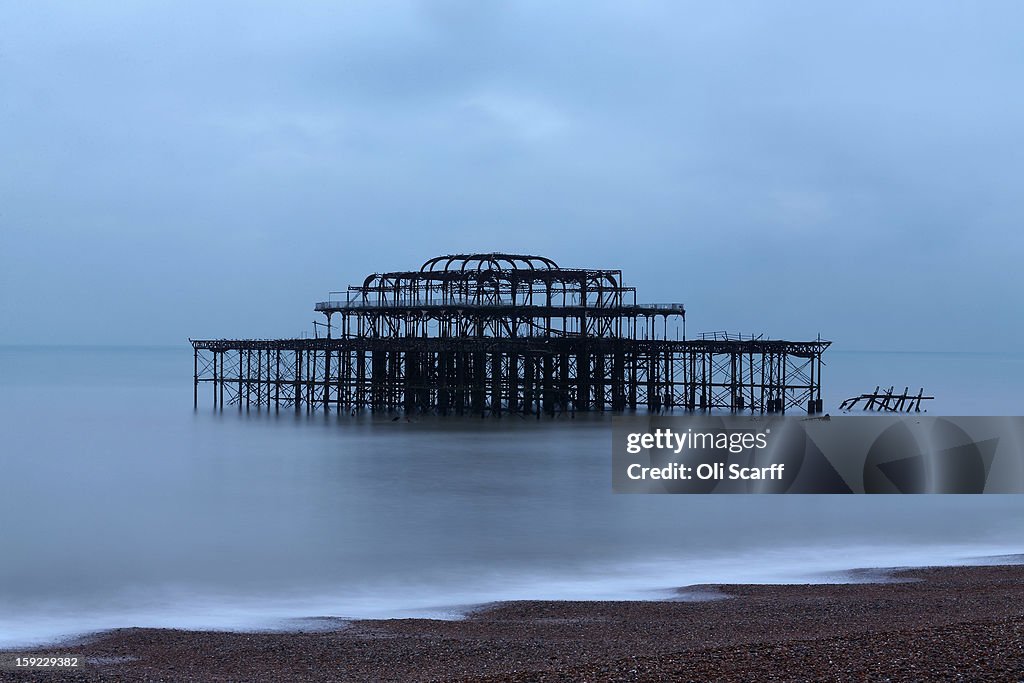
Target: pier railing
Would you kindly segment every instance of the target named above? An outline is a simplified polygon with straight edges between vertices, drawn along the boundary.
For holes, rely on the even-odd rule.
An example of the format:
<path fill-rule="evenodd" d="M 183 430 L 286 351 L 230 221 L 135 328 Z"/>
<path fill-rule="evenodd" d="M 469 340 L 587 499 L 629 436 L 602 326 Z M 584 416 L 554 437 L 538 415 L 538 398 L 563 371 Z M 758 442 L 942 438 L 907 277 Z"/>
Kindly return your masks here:
<path fill-rule="evenodd" d="M 314 308 L 325 317 L 312 339 L 194 340 L 196 401 L 201 385 L 210 385 L 215 405 L 266 406 L 351 411 L 355 410 L 489 414 L 537 414 L 596 410 L 665 409 L 782 412 L 796 408 L 812 413 L 821 411 L 822 355 L 829 341 L 794 342 L 715 332 L 687 341 L 685 330 L 686 309 L 682 303 L 637 303 L 636 288 L 624 285 L 620 270 L 562 268 L 546 257 L 491 253 L 435 257 L 416 270 L 373 274 L 345 290 L 332 292 Z"/>

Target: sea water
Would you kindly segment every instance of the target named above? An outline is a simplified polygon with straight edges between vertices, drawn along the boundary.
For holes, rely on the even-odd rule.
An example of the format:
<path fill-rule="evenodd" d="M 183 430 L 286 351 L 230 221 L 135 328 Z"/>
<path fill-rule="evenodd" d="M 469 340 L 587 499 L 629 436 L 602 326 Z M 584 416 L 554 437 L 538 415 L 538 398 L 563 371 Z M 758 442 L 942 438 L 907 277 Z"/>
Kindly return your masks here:
<path fill-rule="evenodd" d="M 1024 496 L 672 496 L 614 495 L 610 489 L 611 422 L 605 415 L 550 419 L 425 418 L 393 421 L 389 415 L 347 415 L 212 407 L 207 395 L 193 411 L 191 347 L 167 348 L 0 347 L 0 647 L 23 646 L 120 626 L 234 629 L 315 628 L 323 618 L 456 617 L 474 605 L 507 599 L 659 599 L 681 586 L 710 583 L 855 580 L 843 571 L 855 568 L 971 563 L 1024 551 Z M 841 399 L 890 384 L 934 394 L 929 414 L 962 415 L 1021 414 L 1022 354 L 895 353 L 830 350 L 824 374 L 825 409 L 835 415 Z"/>

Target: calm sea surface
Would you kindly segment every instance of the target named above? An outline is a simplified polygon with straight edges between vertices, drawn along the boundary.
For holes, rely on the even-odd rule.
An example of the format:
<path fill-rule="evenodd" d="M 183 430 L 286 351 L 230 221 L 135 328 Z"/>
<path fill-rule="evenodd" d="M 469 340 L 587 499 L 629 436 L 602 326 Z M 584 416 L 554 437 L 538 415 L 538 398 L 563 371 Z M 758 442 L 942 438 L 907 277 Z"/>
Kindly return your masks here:
<path fill-rule="evenodd" d="M 610 422 L 607 418 L 543 420 L 422 419 L 413 423 L 305 414 L 192 409 L 192 349 L 186 348 L 0 348 L 0 646 L 22 645 L 111 627 L 270 628 L 310 627 L 314 617 L 452 617 L 469 605 L 510 598 L 655 599 L 673 587 L 710 582 L 794 582 L 842 580 L 842 570 L 858 567 L 970 562 L 979 557 L 1024 551 L 1024 496 L 615 496 L 610 491 Z M 938 397 L 929 412 L 948 415 L 1021 414 L 1024 355 L 864 353 L 836 351 L 826 353 L 825 408 L 835 414 L 839 400 L 882 383 L 924 388 Z"/>

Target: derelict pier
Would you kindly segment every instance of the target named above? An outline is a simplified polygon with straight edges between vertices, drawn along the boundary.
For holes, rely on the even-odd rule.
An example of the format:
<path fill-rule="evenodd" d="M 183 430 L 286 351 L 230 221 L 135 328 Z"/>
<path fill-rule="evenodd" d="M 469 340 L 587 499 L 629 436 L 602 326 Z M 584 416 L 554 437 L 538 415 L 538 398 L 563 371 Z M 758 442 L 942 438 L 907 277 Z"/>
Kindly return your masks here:
<path fill-rule="evenodd" d="M 789 341 L 711 333 L 687 340 L 683 304 L 637 304 L 635 288 L 623 285 L 621 270 L 562 268 L 545 257 L 491 253 L 441 256 L 426 261 L 419 270 L 376 274 L 314 306 L 325 318 L 314 338 L 262 340 L 194 340 L 194 404 L 208 394 L 214 406 L 267 407 L 347 412 L 356 411 L 485 415 L 553 415 L 578 411 L 671 410 L 776 413 L 795 409 L 812 414 L 822 411 L 821 384 L 822 356 L 830 341 Z"/>

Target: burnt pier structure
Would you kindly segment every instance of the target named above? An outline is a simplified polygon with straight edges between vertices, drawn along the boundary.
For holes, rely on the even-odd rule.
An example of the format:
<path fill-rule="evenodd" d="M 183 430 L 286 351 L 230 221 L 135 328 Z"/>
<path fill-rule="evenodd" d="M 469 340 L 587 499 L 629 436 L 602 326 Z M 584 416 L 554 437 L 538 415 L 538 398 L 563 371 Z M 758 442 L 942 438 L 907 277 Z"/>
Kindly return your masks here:
<path fill-rule="evenodd" d="M 780 413 L 792 410 L 821 413 L 822 356 L 830 341 L 790 341 L 714 333 L 687 340 L 683 303 L 637 304 L 636 288 L 623 285 L 621 270 L 563 268 L 545 257 L 491 253 L 440 256 L 426 261 L 418 270 L 375 274 L 314 306 L 325 317 L 314 338 L 190 340 L 194 349 L 194 403 L 210 394 L 214 406 L 266 407 L 347 412 L 423 413 L 485 415 L 555 415 L 584 411 L 669 410 Z"/>

